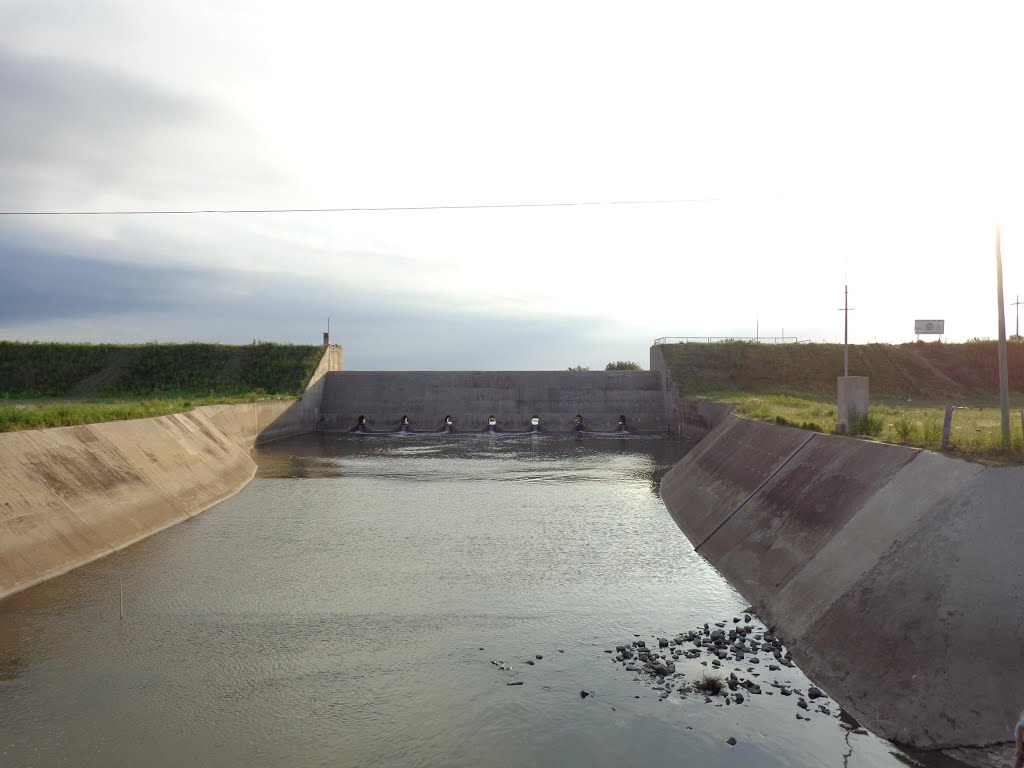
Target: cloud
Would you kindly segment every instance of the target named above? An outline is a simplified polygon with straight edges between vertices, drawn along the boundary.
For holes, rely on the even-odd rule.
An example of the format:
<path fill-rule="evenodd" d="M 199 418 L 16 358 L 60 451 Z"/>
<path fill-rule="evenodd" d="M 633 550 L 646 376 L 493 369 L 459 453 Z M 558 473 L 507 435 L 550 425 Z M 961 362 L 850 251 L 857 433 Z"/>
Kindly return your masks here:
<path fill-rule="evenodd" d="M 239 204 L 239 192 L 256 195 L 292 180 L 269 159 L 256 133 L 229 113 L 198 98 L 77 61 L 23 55 L 0 46 L 0 101 L 4 106 L 4 119 L 0 123 L 0 205 L 6 209 L 43 209 L 106 207 L 127 201 L 134 208 L 166 202 L 201 207 L 227 199 Z"/>

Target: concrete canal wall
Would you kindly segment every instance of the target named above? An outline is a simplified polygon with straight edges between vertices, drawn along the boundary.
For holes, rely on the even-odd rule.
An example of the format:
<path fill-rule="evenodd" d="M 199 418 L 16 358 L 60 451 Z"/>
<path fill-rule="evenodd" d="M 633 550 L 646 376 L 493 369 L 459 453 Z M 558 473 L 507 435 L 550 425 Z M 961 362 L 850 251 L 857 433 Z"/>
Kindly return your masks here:
<path fill-rule="evenodd" d="M 200 407 L 190 412 L 155 418 L 0 434 L 0 598 L 21 590 L 127 546 L 158 531 L 200 513 L 237 492 L 249 482 L 257 469 L 248 452 L 254 443 L 313 431 L 318 415 L 325 373 L 342 365 L 341 350 L 336 347 L 328 349 L 301 399 Z"/>
<path fill-rule="evenodd" d="M 327 373 L 319 429 L 345 431 L 352 428 L 363 414 L 371 431 L 393 431 L 400 427 L 402 416 L 408 415 L 412 430 L 440 431 L 447 415 L 452 416 L 457 431 L 481 431 L 487 428 L 487 418 L 493 414 L 500 430 L 529 431 L 531 417 L 538 416 L 545 431 L 572 431 L 576 414 L 583 415 L 585 427 L 595 431 L 615 431 L 620 416 L 625 415 L 629 429 L 666 431 L 669 426 L 661 377 L 654 371 L 614 371 L 436 372 L 362 372 L 347 371 Z"/>
<path fill-rule="evenodd" d="M 1006 740 L 1024 702 L 1024 624 L 1020 609 L 1024 595 L 1024 562 L 1019 553 L 1024 537 L 1024 467 L 989 468 L 914 449 L 814 433 L 729 416 L 664 477 L 660 492 L 675 521 L 695 546 L 786 640 L 801 667 L 867 726 L 892 740 L 925 748 L 991 744 Z"/>

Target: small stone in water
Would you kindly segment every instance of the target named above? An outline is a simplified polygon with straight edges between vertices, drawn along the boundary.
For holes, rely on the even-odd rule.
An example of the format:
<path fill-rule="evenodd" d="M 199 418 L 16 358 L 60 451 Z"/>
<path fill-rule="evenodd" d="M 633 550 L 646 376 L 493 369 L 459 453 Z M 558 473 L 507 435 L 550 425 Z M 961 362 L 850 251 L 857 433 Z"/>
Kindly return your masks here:
<path fill-rule="evenodd" d="M 592 694 L 584 690 L 580 690 L 580 696 L 581 698 L 585 698 Z"/>
<path fill-rule="evenodd" d="M 734 737 L 730 737 L 727 739 L 727 743 L 731 746 L 735 745 L 738 741 Z"/>
<path fill-rule="evenodd" d="M 514 682 L 508 682 L 507 685 L 510 686 L 519 686 L 523 685 L 523 681 L 516 681 Z"/>

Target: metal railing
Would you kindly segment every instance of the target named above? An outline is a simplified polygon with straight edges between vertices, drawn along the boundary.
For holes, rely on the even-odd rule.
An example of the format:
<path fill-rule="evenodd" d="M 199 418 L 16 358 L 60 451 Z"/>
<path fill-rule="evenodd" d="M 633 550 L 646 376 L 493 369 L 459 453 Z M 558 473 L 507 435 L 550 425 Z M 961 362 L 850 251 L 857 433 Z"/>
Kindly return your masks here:
<path fill-rule="evenodd" d="M 685 343 L 708 343 L 743 342 L 773 344 L 800 343 L 799 337 L 787 337 L 783 336 L 777 337 L 696 337 L 691 336 L 687 337 L 662 337 L 654 340 L 654 345 Z"/>

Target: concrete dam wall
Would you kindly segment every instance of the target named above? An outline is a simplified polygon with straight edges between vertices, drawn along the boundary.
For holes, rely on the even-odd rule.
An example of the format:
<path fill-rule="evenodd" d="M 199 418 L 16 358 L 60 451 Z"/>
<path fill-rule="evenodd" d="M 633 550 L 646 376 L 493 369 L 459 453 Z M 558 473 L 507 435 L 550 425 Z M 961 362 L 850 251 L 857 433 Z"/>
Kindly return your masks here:
<path fill-rule="evenodd" d="M 412 431 L 441 431 L 446 416 L 452 416 L 455 431 L 473 432 L 487 430 L 489 416 L 494 415 L 499 431 L 529 431 L 531 418 L 538 416 L 541 430 L 570 432 L 575 428 L 575 417 L 581 414 L 585 428 L 594 431 L 616 431 L 621 416 L 625 416 L 628 429 L 642 431 L 666 431 L 669 426 L 661 377 L 654 371 L 605 371 L 583 372 L 568 371 L 484 372 L 366 372 L 347 371 L 327 373 L 318 430 L 347 431 L 356 426 L 359 416 L 365 416 L 370 431 L 393 431 L 400 428 L 402 417 L 408 415 Z"/>
<path fill-rule="evenodd" d="M 990 744 L 1006 741 L 1024 700 L 1024 626 L 1020 611 L 1024 590 L 1024 563 L 1019 550 L 1024 538 L 1024 467 L 990 468 L 915 449 L 804 431 L 729 416 L 664 477 L 660 492 L 675 521 L 695 546 L 786 640 L 800 666 L 867 726 L 892 740 L 924 748 Z"/>
<path fill-rule="evenodd" d="M 202 406 L 190 412 L 155 418 L 0 434 L 0 599 L 122 548 L 203 511 L 236 493 L 252 479 L 257 468 L 248 453 L 254 443 L 313 431 L 318 416 L 324 374 L 342 364 L 341 349 L 334 346 L 325 353 L 302 398 L 294 401 L 269 401 L 231 405 Z"/>

